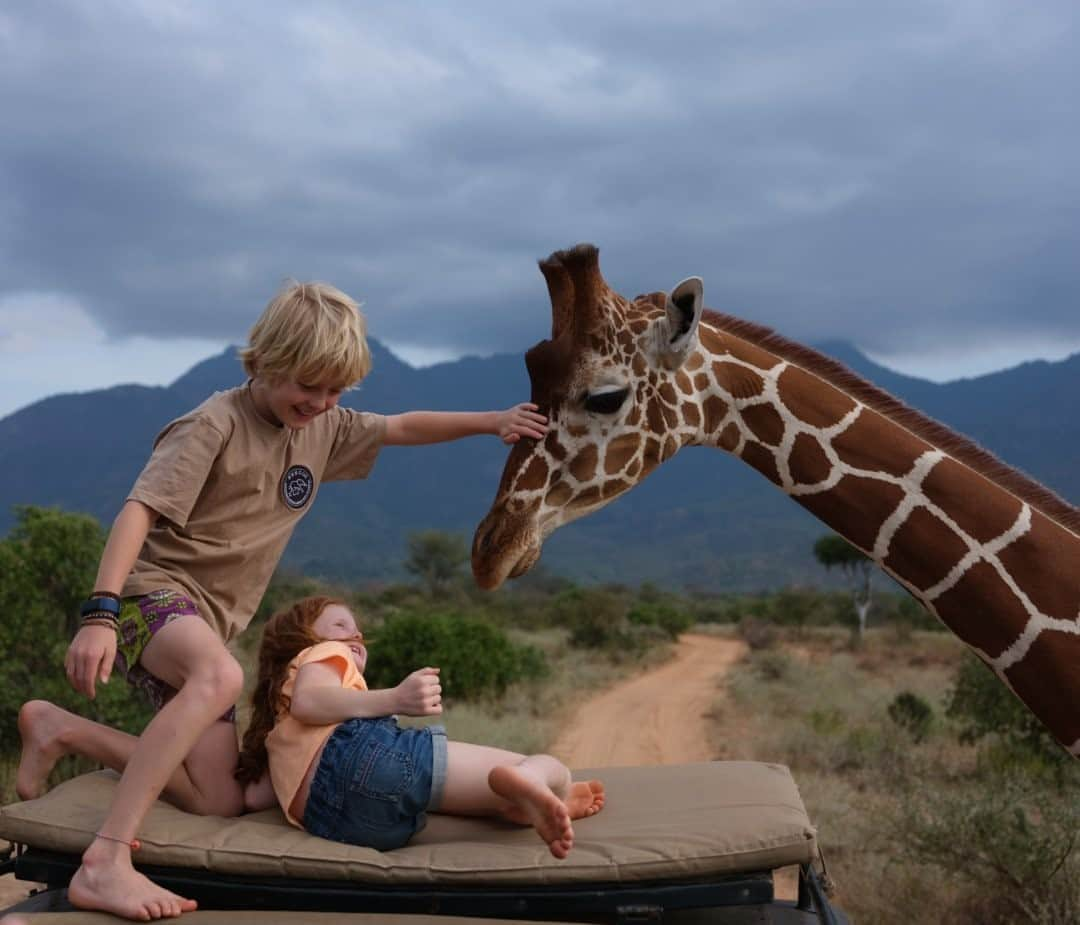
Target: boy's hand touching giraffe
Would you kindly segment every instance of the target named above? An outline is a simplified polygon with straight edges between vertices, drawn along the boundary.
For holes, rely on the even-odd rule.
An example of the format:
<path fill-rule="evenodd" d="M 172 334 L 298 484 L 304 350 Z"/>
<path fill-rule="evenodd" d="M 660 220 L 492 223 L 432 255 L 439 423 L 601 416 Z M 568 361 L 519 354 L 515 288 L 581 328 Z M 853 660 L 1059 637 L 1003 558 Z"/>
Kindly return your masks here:
<path fill-rule="evenodd" d="M 547 433 L 547 418 L 539 413 L 538 406 L 532 403 L 521 403 L 503 411 L 497 412 L 497 434 L 504 443 L 513 444 L 517 442 L 523 437 L 542 440 Z"/>
<path fill-rule="evenodd" d="M 414 672 L 406 677 L 395 689 L 398 706 L 396 712 L 411 716 L 437 715 L 442 713 L 441 686 L 439 680 L 439 668 L 425 667 Z"/>

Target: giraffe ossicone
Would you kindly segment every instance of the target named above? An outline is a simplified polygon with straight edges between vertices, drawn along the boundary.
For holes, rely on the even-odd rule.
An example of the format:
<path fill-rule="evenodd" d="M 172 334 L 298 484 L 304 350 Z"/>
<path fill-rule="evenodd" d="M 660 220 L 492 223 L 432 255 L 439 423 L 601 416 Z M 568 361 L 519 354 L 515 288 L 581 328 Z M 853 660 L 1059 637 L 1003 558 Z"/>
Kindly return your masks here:
<path fill-rule="evenodd" d="M 625 299 L 608 287 L 600 272 L 597 248 L 582 244 L 539 262 L 552 302 L 552 336 L 526 352 L 534 401 L 550 419 L 544 441 L 523 440 L 511 449 L 492 508 L 475 531 L 472 568 L 479 586 L 492 588 L 527 571 L 539 557 L 544 539 L 560 526 L 598 509 L 634 486 L 685 445 L 712 446 L 736 455 L 870 556 L 987 662 L 1074 756 L 1080 757 L 1080 510 L 955 433 L 904 405 L 825 357 L 757 325 L 704 309 L 701 279 L 686 279 L 672 290 Z"/>

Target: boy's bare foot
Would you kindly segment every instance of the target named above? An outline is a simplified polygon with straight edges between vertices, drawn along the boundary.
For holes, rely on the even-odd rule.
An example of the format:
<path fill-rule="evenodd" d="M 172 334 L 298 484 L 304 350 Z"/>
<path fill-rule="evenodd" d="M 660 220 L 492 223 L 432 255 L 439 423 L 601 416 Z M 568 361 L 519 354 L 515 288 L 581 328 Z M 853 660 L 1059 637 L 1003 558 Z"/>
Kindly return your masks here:
<path fill-rule="evenodd" d="M 21 707 L 18 717 L 18 728 L 22 742 L 22 752 L 16 776 L 16 793 L 21 800 L 35 799 L 45 791 L 48 777 L 57 761 L 66 754 L 60 740 L 65 724 L 66 711 L 46 701 L 34 700 L 26 703 Z"/>
<path fill-rule="evenodd" d="M 68 889 L 68 898 L 72 905 L 83 909 L 105 911 L 132 920 L 143 921 L 175 917 L 195 910 L 197 906 L 195 900 L 185 899 L 155 884 L 116 855 L 113 862 L 91 863 L 84 857 L 83 863 L 70 882 Z"/>
<path fill-rule="evenodd" d="M 603 808 L 605 801 L 605 789 L 601 781 L 595 779 L 586 782 L 578 781 L 571 783 L 569 794 L 565 802 L 572 821 L 596 814 Z"/>
<path fill-rule="evenodd" d="M 561 860 L 567 856 L 573 844 L 574 835 L 569 812 L 565 804 L 539 779 L 515 766 L 498 766 L 491 771 L 488 778 L 489 785 L 494 792 L 513 805 L 512 819 L 523 821 L 532 826 L 547 844 L 553 856 Z"/>

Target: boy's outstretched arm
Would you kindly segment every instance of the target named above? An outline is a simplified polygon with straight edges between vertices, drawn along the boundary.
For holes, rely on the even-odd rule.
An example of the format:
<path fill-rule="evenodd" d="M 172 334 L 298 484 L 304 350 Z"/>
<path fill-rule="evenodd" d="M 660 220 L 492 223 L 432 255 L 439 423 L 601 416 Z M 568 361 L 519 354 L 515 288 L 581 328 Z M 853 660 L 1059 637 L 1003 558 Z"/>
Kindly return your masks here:
<path fill-rule="evenodd" d="M 119 594 L 152 525 L 158 514 L 140 502 L 128 500 L 118 515 L 109 534 L 98 570 L 94 591 L 105 591 Z M 65 671 L 72 686 L 78 691 L 93 699 L 96 694 L 96 683 L 107 683 L 111 673 L 117 645 L 115 629 L 91 625 L 79 629 L 65 656 Z"/>
<path fill-rule="evenodd" d="M 547 420 L 533 403 L 522 403 L 502 411 L 478 412 L 443 412 L 417 411 L 387 416 L 384 443 L 388 445 L 417 445 L 444 442 L 475 435 L 490 434 L 498 436 L 507 444 L 514 444 L 523 437 L 543 439 L 547 431 Z"/>

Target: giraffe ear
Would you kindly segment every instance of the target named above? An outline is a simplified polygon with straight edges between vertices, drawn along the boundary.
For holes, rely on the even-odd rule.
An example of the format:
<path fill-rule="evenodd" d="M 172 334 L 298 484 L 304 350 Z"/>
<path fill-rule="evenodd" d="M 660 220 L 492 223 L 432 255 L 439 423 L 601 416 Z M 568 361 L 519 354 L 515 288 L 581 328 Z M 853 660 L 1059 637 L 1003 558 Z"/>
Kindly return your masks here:
<path fill-rule="evenodd" d="M 703 283 L 700 277 L 691 277 L 678 284 L 667 298 L 665 307 L 666 317 L 661 325 L 662 341 L 660 348 L 668 368 L 674 368 L 681 364 L 686 355 L 696 342 L 698 326 L 703 308 Z"/>

